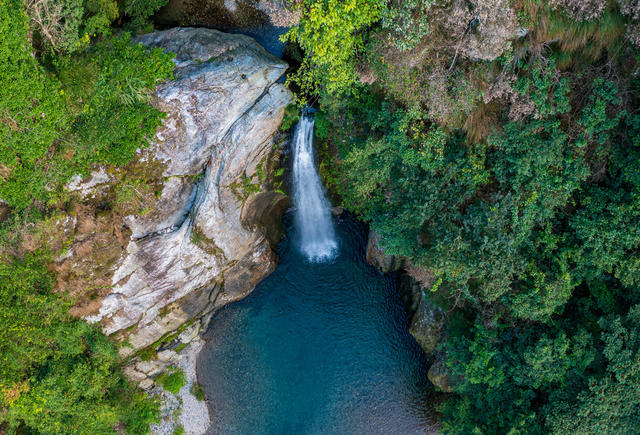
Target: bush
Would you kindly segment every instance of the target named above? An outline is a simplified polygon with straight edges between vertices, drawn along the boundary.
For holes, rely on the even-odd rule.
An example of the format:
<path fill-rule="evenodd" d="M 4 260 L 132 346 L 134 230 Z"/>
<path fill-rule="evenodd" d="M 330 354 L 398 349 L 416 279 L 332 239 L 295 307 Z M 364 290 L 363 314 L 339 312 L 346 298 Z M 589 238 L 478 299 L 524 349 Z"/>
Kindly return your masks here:
<path fill-rule="evenodd" d="M 81 50 L 87 47 L 92 37 L 112 34 L 110 24 L 118 17 L 118 6 L 115 0 L 93 0 L 89 1 L 67 0 L 27 0 L 25 4 L 29 19 L 29 25 L 34 34 L 34 39 L 39 43 L 40 49 L 46 52 L 51 51 L 55 53 L 70 53 Z"/>
<path fill-rule="evenodd" d="M 0 416 L 0 426 L 4 423 L 12 430 L 20 427 L 39 433 L 47 434 L 89 432 L 94 433 L 111 433 L 115 425 L 124 424 L 130 433 L 146 433 L 151 422 L 156 421 L 159 410 L 158 404 L 136 390 L 121 374 L 121 361 L 116 346 L 96 328 L 68 315 L 69 300 L 52 292 L 53 278 L 46 268 L 49 257 L 43 253 L 26 254 L 24 259 L 10 258 L 0 264 L 0 406 L 6 410 Z"/>
<path fill-rule="evenodd" d="M 25 3 L 14 0 L 0 1 L 0 190 L 0 197 L 13 208 L 13 214 L 0 225 L 0 238 L 3 244 L 0 256 L 0 431 L 50 434 L 67 433 L 111 433 L 124 430 L 133 434 L 148 433 L 150 423 L 158 419 L 160 406 L 122 377 L 122 363 L 117 347 L 95 327 L 68 315 L 70 301 L 62 290 L 52 292 L 54 277 L 49 271 L 50 254 L 41 249 L 25 253 L 20 244 L 20 229 L 30 225 L 67 199 L 64 186 L 72 174 L 87 174 L 95 164 L 122 164 L 131 160 L 137 148 L 143 146 L 159 124 L 162 114 L 149 104 L 156 82 L 170 77 L 173 69 L 170 55 L 131 44 L 128 35 L 111 36 L 110 24 L 117 14 L 117 5 L 114 1 L 30 0 Z M 95 45 L 89 45 L 93 36 L 102 41 Z"/>
<path fill-rule="evenodd" d="M 300 109 L 296 104 L 291 104 L 286 107 L 285 112 L 281 126 L 281 130 L 285 132 L 290 130 L 300 119 L 301 115 L 300 114 Z"/>
<path fill-rule="evenodd" d="M 142 1 L 138 0 L 124 0 L 122 3 L 122 12 L 126 15 L 132 18 L 133 27 L 142 28 L 146 26 L 150 17 L 167 3 L 167 0 L 146 0 Z"/>
<path fill-rule="evenodd" d="M 316 126 L 324 161 L 319 164 L 331 191 L 339 192 L 344 205 L 361 216 L 380 237 L 385 253 L 410 257 L 413 265 L 431 271 L 448 297 L 442 302 L 452 314 L 447 326 L 448 336 L 440 350 L 445 352 L 455 392 L 442 407 L 442 428 L 445 433 L 596 433 L 604 431 L 633 432 L 640 400 L 629 382 L 637 370 L 637 328 L 631 326 L 637 314 L 640 277 L 640 172 L 636 163 L 640 156 L 640 120 L 635 92 L 640 82 L 627 73 L 639 68 L 634 49 L 624 38 L 624 20 L 609 3 L 597 21 L 577 22 L 542 2 L 511 2 L 529 15 L 530 31 L 494 62 L 474 63 L 461 59 L 453 70 L 447 46 L 434 54 L 435 42 L 447 39 L 434 33 L 408 54 L 390 48 L 382 31 L 375 30 L 367 56 L 378 77 L 371 86 L 352 86 L 359 92 L 321 96 Z M 414 54 L 427 52 L 412 65 Z M 600 3 L 584 3 L 589 8 Z"/>
<path fill-rule="evenodd" d="M 12 36 L 0 42 L 0 82 L 2 86 L 0 93 L 0 116 L 7 121 L 0 124 L 0 168 L 6 168 L 0 186 L 0 196 L 19 212 L 35 204 L 41 208 L 65 199 L 64 186 L 73 174 L 86 175 L 94 164 L 124 164 L 132 159 L 137 148 L 144 147 L 160 123 L 163 114 L 149 104 L 152 90 L 159 81 L 171 77 L 173 66 L 170 56 L 157 49 L 150 51 L 139 45 L 132 45 L 127 34 L 110 38 L 79 54 L 57 58 L 55 71 L 49 73 L 32 57 L 28 42 L 26 19 L 21 13 L 21 5 L 12 3 L 13 7 L 0 11 L 3 15 L 1 33 Z"/>
<path fill-rule="evenodd" d="M 390 32 L 390 38 L 399 50 L 406 51 L 415 47 L 425 35 L 429 34 L 428 11 L 436 0 L 408 0 L 398 1 L 389 1 L 382 15 L 382 28 Z"/>
<path fill-rule="evenodd" d="M 191 392 L 194 397 L 199 401 L 203 401 L 204 400 L 206 396 L 205 395 L 204 389 L 201 385 L 196 382 L 192 385 L 191 390 Z"/>
<path fill-rule="evenodd" d="M 384 4 L 383 0 L 304 0 L 296 4 L 302 15 L 300 23 L 288 31 L 283 40 L 298 43 L 307 54 L 297 72 L 288 79 L 299 86 L 303 95 L 310 96 L 318 93 L 322 87 L 330 93 L 340 93 L 348 91 L 356 81 L 355 66 L 355 53 L 363 48 L 363 40 L 362 31 L 380 19 Z"/>
<path fill-rule="evenodd" d="M 177 394 L 186 383 L 186 377 L 183 371 L 178 368 L 174 367 L 170 367 L 166 373 L 164 373 L 157 378 L 157 383 L 159 384 L 166 390 L 173 394 Z"/>

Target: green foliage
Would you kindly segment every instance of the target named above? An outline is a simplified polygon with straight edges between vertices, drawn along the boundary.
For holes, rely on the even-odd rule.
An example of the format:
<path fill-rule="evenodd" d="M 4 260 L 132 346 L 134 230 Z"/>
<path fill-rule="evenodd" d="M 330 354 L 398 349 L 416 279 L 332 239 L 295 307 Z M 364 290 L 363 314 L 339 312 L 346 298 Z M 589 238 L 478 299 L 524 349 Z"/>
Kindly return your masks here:
<path fill-rule="evenodd" d="M 0 187 L 0 196 L 19 211 L 34 204 L 46 205 L 65 198 L 64 186 L 73 174 L 85 175 L 92 164 L 124 164 L 131 160 L 137 149 L 146 145 L 146 137 L 152 137 L 163 115 L 149 104 L 152 89 L 158 81 L 171 77 L 173 66 L 169 56 L 156 49 L 149 51 L 139 45 L 132 45 L 127 34 L 106 40 L 79 54 L 57 58 L 55 72 L 47 72 L 32 56 L 27 41 L 26 21 L 17 6 L 10 14 L 5 10 L 8 26 L 1 33 L 11 34 L 12 38 L 2 42 L 0 53 L 3 59 L 0 80 L 4 89 L 0 94 L 0 114 L 5 122 L 0 123 L 0 165 L 8 169 Z M 11 33 L 14 28 L 24 28 L 23 32 Z"/>
<path fill-rule="evenodd" d="M 34 34 L 34 40 L 38 42 L 39 48 L 46 53 L 70 53 L 81 50 L 87 47 L 92 37 L 101 36 L 109 36 L 111 32 L 111 24 L 118 16 L 118 3 L 113 0 L 42 0 L 25 2 L 29 19 L 29 25 Z"/>
<path fill-rule="evenodd" d="M 587 385 L 586 371 L 596 360 L 596 350 L 592 336 L 587 330 L 577 325 L 560 325 L 572 332 L 570 337 L 562 327 L 555 327 L 537 330 L 509 327 L 499 324 L 492 328 L 488 328 L 477 320 L 470 335 L 455 335 L 446 344 L 448 364 L 455 382 L 455 389 L 461 396 L 452 398 L 441 407 L 445 415 L 442 428 L 445 433 L 511 433 L 517 431 L 528 433 L 543 433 L 544 423 L 540 417 L 546 410 L 540 408 L 540 403 L 553 403 L 564 400 L 573 400 L 576 394 Z M 490 413 L 482 411 L 491 409 Z"/>
<path fill-rule="evenodd" d="M 157 382 L 166 390 L 173 394 L 177 394 L 180 390 L 186 383 L 186 377 L 183 371 L 175 367 L 170 367 L 166 373 L 164 373 L 157 378 Z"/>
<path fill-rule="evenodd" d="M 425 36 L 429 34 L 428 12 L 436 0 L 410 0 L 400 1 L 389 1 L 382 15 L 382 28 L 391 32 L 390 36 L 398 49 L 404 51 L 414 48 L 421 40 Z"/>
<path fill-rule="evenodd" d="M 131 20 L 130 28 L 139 29 L 147 26 L 149 17 L 166 4 L 167 0 L 127 0 L 121 1 L 109 0 L 31 0 L 25 2 L 30 27 L 33 33 L 33 39 L 37 49 L 45 54 L 67 54 L 84 50 L 88 47 L 92 39 L 110 36 L 113 31 L 111 25 L 118 17 L 128 16 Z"/>
<path fill-rule="evenodd" d="M 121 8 L 123 13 L 132 18 L 132 20 L 134 27 L 142 28 L 147 24 L 150 17 L 167 3 L 167 0 L 146 0 L 142 1 L 138 0 L 124 0 Z"/>
<path fill-rule="evenodd" d="M 204 389 L 200 384 L 196 383 L 194 383 L 191 388 L 191 392 L 194 397 L 199 401 L 204 401 L 205 397 L 205 394 Z"/>
<path fill-rule="evenodd" d="M 640 305 L 634 305 L 626 316 L 609 316 L 600 320 L 599 324 L 602 329 L 602 340 L 604 344 L 604 356 L 607 361 L 607 370 L 603 377 L 590 379 L 588 389 L 578 395 L 577 403 L 563 403 L 555 406 L 550 417 L 552 430 L 559 434 L 570 434 L 635 433 L 640 425 L 640 390 L 637 383 L 640 378 Z"/>
<path fill-rule="evenodd" d="M 0 352 L 2 364 L 0 364 L 0 377 L 3 388 L 7 388 L 23 379 L 25 373 L 29 372 L 32 367 L 44 363 L 48 355 L 47 350 L 63 339 L 60 335 L 65 332 L 61 323 L 69 303 L 51 293 L 52 277 L 47 271 L 41 255 L 27 255 L 23 261 L 15 260 L 8 264 L 0 262 L 0 297 L 2 301 L 0 319 L 2 323 L 0 329 Z M 27 342 L 22 341 L 22 337 L 28 337 Z M 45 324 L 48 328 L 40 327 Z"/>
<path fill-rule="evenodd" d="M 1 175 L 0 196 L 14 206 L 25 208 L 31 201 L 28 191 L 42 192 L 46 183 L 43 179 L 34 180 L 32 176 L 36 162 L 46 156 L 47 150 L 59 136 L 59 132 L 67 130 L 70 121 L 65 111 L 59 82 L 44 70 L 32 56 L 28 38 L 27 18 L 24 12 L 22 2 L 11 1 L 0 6 L 0 89 L 0 164 L 5 169 Z"/>
<path fill-rule="evenodd" d="M 291 104 L 286 107 L 284 116 L 281 125 L 280 129 L 285 132 L 290 130 L 300 119 L 300 110 L 298 106 L 294 104 Z"/>
<path fill-rule="evenodd" d="M 68 315 L 68 300 L 52 292 L 52 277 L 46 268 L 46 254 L 28 254 L 23 260 L 12 258 L 0 264 L 0 351 L 2 362 L 0 369 L 0 405 L 7 410 L 0 417 L 0 424 L 4 422 L 12 429 L 22 427 L 44 434 L 73 433 L 112 433 L 114 425 L 124 424 L 130 433 L 146 433 L 150 423 L 157 419 L 158 405 L 134 390 L 120 373 L 120 359 L 116 348 L 98 329 Z"/>
<path fill-rule="evenodd" d="M 173 69 L 170 55 L 131 44 L 129 35 L 112 36 L 111 22 L 118 16 L 117 3 L 109 0 L 21 2 L 6 0 L 0 5 L 0 196 L 12 207 L 12 215 L 0 225 L 0 236 L 3 246 L 0 263 L 0 426 L 5 432 L 52 433 L 146 433 L 159 414 L 159 406 L 122 377 L 122 362 L 115 345 L 96 328 L 68 315 L 71 302 L 62 290 L 52 291 L 54 278 L 48 269 L 49 256 L 41 251 L 23 253 L 20 244 L 20 229 L 38 222 L 32 222 L 68 199 L 63 187 L 74 174 L 86 175 L 95 164 L 124 164 L 131 160 L 137 148 L 143 147 L 159 125 L 162 114 L 149 104 L 152 91 L 157 82 L 170 77 Z M 91 38 L 100 41 L 91 46 Z"/>
<path fill-rule="evenodd" d="M 91 67 L 97 69 L 94 86 L 78 95 L 70 94 L 71 103 L 77 105 L 81 99 L 86 103 L 74 121 L 74 160 L 81 164 L 96 163 L 121 165 L 131 160 L 137 148 L 144 146 L 146 137 L 151 137 L 160 123 L 162 113 L 149 104 L 153 88 L 158 82 L 172 77 L 173 66 L 170 55 L 164 53 L 159 49 L 148 50 L 138 44 L 132 44 L 127 34 L 96 45 L 93 49 L 83 56 L 63 59 L 58 66 L 64 88 L 72 91 L 78 87 L 78 81 L 87 79 L 87 75 L 79 76 L 73 74 L 88 67 L 86 63 L 91 63 Z"/>
<path fill-rule="evenodd" d="M 354 94 L 323 95 L 315 127 L 324 160 L 319 165 L 330 191 L 339 193 L 344 205 L 364 218 L 378 234 L 386 253 L 410 257 L 414 265 L 430 270 L 449 299 L 444 303 L 458 312 L 448 321 L 448 339 L 442 344 L 455 392 L 442 406 L 444 433 L 633 433 L 640 403 L 630 381 L 637 371 L 637 308 L 640 277 L 640 208 L 637 196 L 640 188 L 640 119 L 637 115 L 637 82 L 621 71 L 634 71 L 638 64 L 621 38 L 619 17 L 607 9 L 602 21 L 556 27 L 559 18 L 539 3 L 525 2 L 532 29 L 526 41 L 514 42 L 514 48 L 493 62 L 462 65 L 437 77 L 438 63 L 402 71 L 402 58 L 385 43 L 370 43 L 368 56 L 380 80 L 371 86 L 354 85 Z M 500 80 L 511 74 L 504 96 L 489 102 L 482 98 L 486 80 Z M 556 46 L 543 48 L 543 55 L 527 56 L 527 50 L 534 50 L 537 38 L 547 42 L 552 34 L 559 38 Z M 402 18 L 391 25 L 403 26 Z M 619 57 L 607 54 L 618 49 Z"/>
<path fill-rule="evenodd" d="M 297 72 L 289 80 L 299 86 L 303 95 L 312 95 L 318 93 L 322 86 L 330 93 L 341 93 L 350 89 L 357 79 L 355 71 L 355 54 L 363 48 L 363 30 L 380 19 L 384 4 L 383 0 L 305 0 L 296 4 L 302 15 L 299 25 L 291 28 L 284 38 L 287 41 L 298 43 L 307 54 Z"/>
<path fill-rule="evenodd" d="M 619 101 L 612 86 L 596 79 L 586 105 L 574 115 L 568 97 L 570 86 L 568 80 L 559 78 L 552 64 L 535 66 L 517 82 L 517 88 L 524 98 L 530 98 L 535 108 L 535 114 L 521 121 L 504 123 L 502 131 L 489 137 L 486 144 L 468 145 L 458 136 L 447 132 L 430 121 L 425 113 L 415 109 L 397 109 L 388 103 L 376 108 L 359 108 L 358 116 L 370 123 L 365 140 L 344 145 L 343 161 L 349 183 L 339 189 L 347 205 L 367 218 L 382 240 L 389 253 L 411 256 L 460 289 L 470 302 L 501 302 L 516 317 L 544 322 L 568 301 L 574 288 L 582 282 L 583 277 L 572 273 L 573 263 L 567 237 L 558 233 L 562 211 L 571 203 L 590 175 L 592 164 L 583 149 L 590 148 L 590 157 L 607 155 L 612 131 L 625 114 L 619 111 L 612 117 L 606 116 Z M 575 117 L 575 139 L 571 140 L 560 119 L 569 116 Z"/>

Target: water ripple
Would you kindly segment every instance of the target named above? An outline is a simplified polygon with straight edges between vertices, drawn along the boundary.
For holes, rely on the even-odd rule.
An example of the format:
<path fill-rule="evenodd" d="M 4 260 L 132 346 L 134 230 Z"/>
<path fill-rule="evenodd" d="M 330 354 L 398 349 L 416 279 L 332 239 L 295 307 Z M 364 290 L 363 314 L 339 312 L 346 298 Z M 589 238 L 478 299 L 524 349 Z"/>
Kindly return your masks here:
<path fill-rule="evenodd" d="M 285 217 L 288 233 L 279 250 L 281 258 L 279 267 L 245 300 L 223 308 L 214 318 L 206 335 L 209 341 L 199 358 L 199 380 L 204 386 L 212 414 L 212 434 L 407 434 L 431 432 L 428 404 L 431 392 L 426 376 L 427 366 L 419 347 L 408 333 L 406 316 L 396 289 L 397 278 L 383 275 L 364 262 L 365 232 L 363 226 L 351 219 L 337 220 L 335 224 L 339 248 L 334 261 L 327 263 L 310 263 L 300 250 L 292 246 L 297 238 L 290 214 Z"/>

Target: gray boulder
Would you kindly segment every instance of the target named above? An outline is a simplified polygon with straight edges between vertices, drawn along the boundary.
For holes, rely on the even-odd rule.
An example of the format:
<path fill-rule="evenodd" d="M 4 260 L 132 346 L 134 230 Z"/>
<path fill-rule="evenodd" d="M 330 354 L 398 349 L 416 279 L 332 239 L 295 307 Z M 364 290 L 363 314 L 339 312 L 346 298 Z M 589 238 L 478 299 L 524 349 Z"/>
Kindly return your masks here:
<path fill-rule="evenodd" d="M 454 390 L 451 384 L 451 378 L 447 367 L 443 359 L 439 359 L 433 363 L 428 372 L 428 378 L 432 384 L 438 387 L 444 392 L 450 393 L 454 391 Z"/>

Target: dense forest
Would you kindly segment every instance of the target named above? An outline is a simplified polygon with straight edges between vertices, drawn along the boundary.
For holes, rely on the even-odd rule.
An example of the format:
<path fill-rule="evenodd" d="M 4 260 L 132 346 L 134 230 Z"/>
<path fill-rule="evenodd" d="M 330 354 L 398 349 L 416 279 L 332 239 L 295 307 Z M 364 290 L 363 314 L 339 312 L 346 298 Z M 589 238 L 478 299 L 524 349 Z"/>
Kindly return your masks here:
<path fill-rule="evenodd" d="M 299 0 L 290 5 L 301 10 L 301 22 L 284 36 L 301 64 L 288 78 L 301 103 L 319 106 L 316 122 L 324 180 L 335 197 L 377 231 L 386 253 L 408 257 L 413 265 L 434 275 L 424 296 L 435 300 L 447 313 L 446 338 L 438 350 L 445 358 L 454 391 L 437 408 L 444 433 L 639 433 L 640 420 L 640 0 Z M 96 328 L 68 314 L 73 298 L 57 287 L 48 263 L 62 248 L 47 245 L 47 233 L 58 212 L 70 206 L 65 186 L 73 174 L 86 175 L 94 165 L 125 165 L 161 123 L 162 114 L 149 103 L 154 85 L 172 76 L 171 55 L 130 43 L 133 36 L 152 29 L 151 18 L 165 0 L 0 0 L 0 224 L 0 432 L 51 433 L 145 433 L 158 414 L 158 405 L 122 377 L 117 346 Z M 135 189 L 123 181 L 113 201 L 123 204 Z"/>
<path fill-rule="evenodd" d="M 448 314 L 447 337 L 440 349 L 445 355 L 454 391 L 440 408 L 444 433 L 638 433 L 640 426 L 640 197 L 639 34 L 640 2 L 625 0 L 553 0 L 392 1 L 354 0 L 350 1 L 305 1 L 302 24 L 288 35 L 308 53 L 292 82 L 307 96 L 319 96 L 318 134 L 323 144 L 325 180 L 346 206 L 370 222 L 388 253 L 404 256 L 434 276 L 426 296 L 438 301 Z"/>
<path fill-rule="evenodd" d="M 162 114 L 148 103 L 155 83 L 171 76 L 173 68 L 170 55 L 131 44 L 131 34 L 146 25 L 148 16 L 161 5 L 156 2 L 76 1 L 7 0 L 0 2 L 0 197 L 4 200 L 0 230 L 0 432 L 47 433 L 107 433 L 125 430 L 130 433 L 145 433 L 158 414 L 158 404 L 133 387 L 121 374 L 122 359 L 115 344 L 104 336 L 99 329 L 71 316 L 68 311 L 74 300 L 61 289 L 56 289 L 54 276 L 47 266 L 53 256 L 65 247 L 51 248 L 47 234 L 51 232 L 58 212 L 68 206 L 69 198 L 64 186 L 73 174 L 85 174 L 96 164 L 122 164 L 132 159 L 136 151 L 160 124 Z M 110 25 L 117 19 L 128 23 L 117 30 Z"/>

